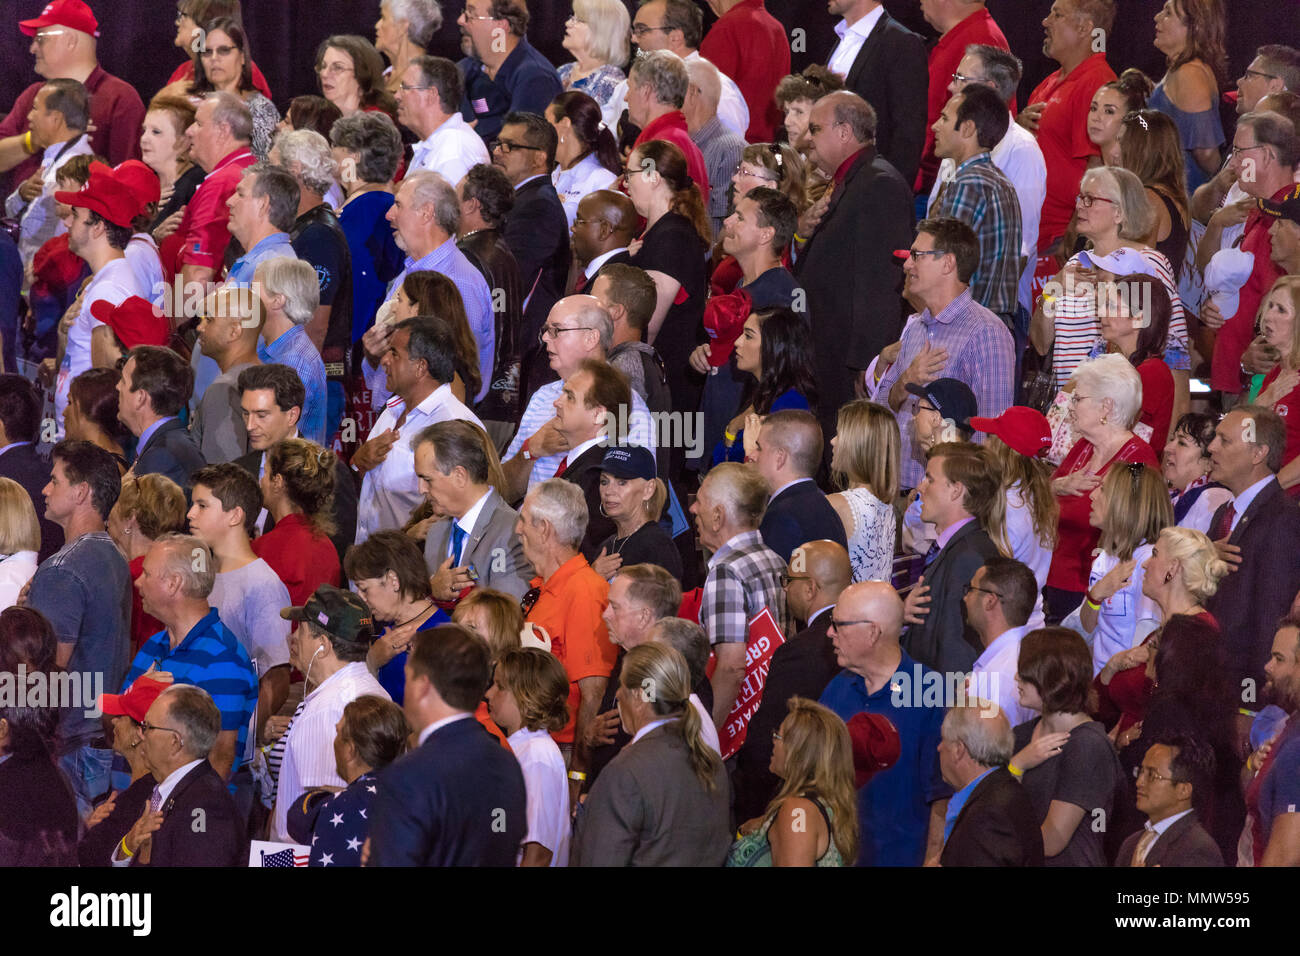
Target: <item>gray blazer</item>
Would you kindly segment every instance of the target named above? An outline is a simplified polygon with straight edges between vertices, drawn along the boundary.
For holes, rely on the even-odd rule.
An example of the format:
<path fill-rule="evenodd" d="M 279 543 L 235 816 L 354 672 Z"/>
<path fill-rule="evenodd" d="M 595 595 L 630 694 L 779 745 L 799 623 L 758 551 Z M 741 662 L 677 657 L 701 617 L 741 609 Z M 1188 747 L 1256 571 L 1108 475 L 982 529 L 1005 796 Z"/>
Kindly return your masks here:
<path fill-rule="evenodd" d="M 1200 822 L 1196 811 L 1173 823 L 1152 845 L 1145 860 L 1146 867 L 1222 867 L 1224 863 L 1219 847 Z M 1130 867 L 1139 841 L 1145 830 L 1139 830 L 1126 838 L 1116 858 L 1116 867 Z"/>
<path fill-rule="evenodd" d="M 662 725 L 626 747 L 602 770 L 581 810 L 570 864 L 581 866 L 722 866 L 732 843 L 729 825 L 730 787 L 726 772 L 719 764 L 712 793 L 707 792 L 691 770 L 685 745 L 677 733 Z"/>
<path fill-rule="evenodd" d="M 491 489 L 472 531 L 463 546 L 461 565 L 473 564 L 478 572 L 480 586 L 494 588 L 519 598 L 526 592 L 535 571 L 523 554 L 522 546 L 515 532 L 518 515 L 500 496 L 495 489 Z M 432 525 L 429 530 L 425 545 L 426 562 L 431 574 L 436 572 L 448 556 L 453 520 L 449 518 Z"/>

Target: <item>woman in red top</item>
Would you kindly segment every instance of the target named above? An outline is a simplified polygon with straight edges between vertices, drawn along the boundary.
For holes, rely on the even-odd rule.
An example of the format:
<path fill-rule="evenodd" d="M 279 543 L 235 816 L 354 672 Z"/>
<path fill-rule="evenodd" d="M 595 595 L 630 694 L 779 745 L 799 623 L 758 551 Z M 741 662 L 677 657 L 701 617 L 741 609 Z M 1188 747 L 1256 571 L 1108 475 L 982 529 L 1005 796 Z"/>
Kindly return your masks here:
<path fill-rule="evenodd" d="M 1265 377 L 1255 404 L 1270 407 L 1281 416 L 1286 425 L 1287 438 L 1282 468 L 1277 477 L 1280 483 L 1291 497 L 1300 499 L 1300 323 L 1296 320 L 1300 309 L 1300 275 L 1284 275 L 1276 281 L 1262 303 L 1259 319 L 1262 338 L 1281 354 L 1279 362 Z"/>
<path fill-rule="evenodd" d="M 274 527 L 251 542 L 254 553 L 267 562 L 284 583 L 294 606 L 302 606 L 321 583 L 341 587 L 341 569 L 338 554 L 328 535 L 333 534 L 332 505 L 335 455 L 330 451 L 306 439 L 287 439 L 269 448 L 266 457 L 266 467 L 260 483 L 264 504 L 274 522 Z"/>
<path fill-rule="evenodd" d="M 1081 364 L 1071 378 L 1074 386 L 1070 401 L 1070 418 L 1077 440 L 1053 475 L 1053 489 L 1060 505 L 1058 540 L 1043 593 L 1046 623 L 1055 625 L 1082 602 L 1100 532 L 1089 523 L 1090 496 L 1112 464 L 1118 461 L 1139 463 L 1159 467 L 1151 446 L 1131 432 L 1141 410 L 1142 380 L 1128 360 L 1118 355 L 1104 355 Z"/>
<path fill-rule="evenodd" d="M 1162 282 L 1151 276 L 1135 273 L 1115 279 L 1112 296 L 1099 292 L 1098 313 L 1101 333 L 1107 351 L 1125 356 L 1137 370 L 1142 382 L 1141 411 L 1138 423 L 1151 431 L 1147 440 L 1156 454 L 1161 454 L 1168 441 L 1174 402 L 1175 383 L 1173 375 L 1163 358 L 1173 305 Z"/>
<path fill-rule="evenodd" d="M 130 576 L 133 583 L 142 574 L 145 555 L 156 539 L 165 534 L 187 532 L 187 506 L 184 493 L 176 483 L 164 475 L 153 473 L 123 479 L 119 496 L 108 517 L 107 530 L 128 561 Z M 133 585 L 130 634 L 133 654 L 149 638 L 163 629 L 161 622 L 144 612 L 139 591 Z"/>

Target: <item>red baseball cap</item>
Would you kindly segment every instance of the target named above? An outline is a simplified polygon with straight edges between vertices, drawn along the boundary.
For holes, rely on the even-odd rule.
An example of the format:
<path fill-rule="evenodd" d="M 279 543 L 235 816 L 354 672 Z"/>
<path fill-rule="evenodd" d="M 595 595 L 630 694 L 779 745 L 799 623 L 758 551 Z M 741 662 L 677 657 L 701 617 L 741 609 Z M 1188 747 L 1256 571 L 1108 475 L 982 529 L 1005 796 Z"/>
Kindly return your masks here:
<path fill-rule="evenodd" d="M 720 367 L 726 364 L 732 353 L 734 344 L 741 334 L 744 323 L 753 311 L 752 297 L 742 289 L 729 294 L 709 297 L 704 314 L 703 323 L 710 340 L 709 364 L 713 367 Z"/>
<path fill-rule="evenodd" d="M 131 296 L 116 306 L 103 298 L 91 303 L 91 313 L 95 319 L 109 326 L 127 349 L 140 345 L 167 346 L 171 331 L 171 323 L 166 315 L 147 300 L 138 296 Z"/>
<path fill-rule="evenodd" d="M 33 36 L 42 28 L 49 26 L 62 26 L 98 37 L 98 23 L 89 6 L 82 0 L 55 0 L 45 6 L 40 15 L 33 19 L 20 21 L 19 26 L 24 35 Z"/>
<path fill-rule="evenodd" d="M 1033 459 L 1051 446 L 1052 438 L 1051 428 L 1045 416 L 1037 410 L 1022 406 L 1012 406 L 995 418 L 971 417 L 970 422 L 971 428 L 997 437 L 1019 454 Z"/>
<path fill-rule="evenodd" d="M 56 191 L 55 196 L 56 202 L 75 207 L 89 208 L 113 224 L 129 228 L 137 213 L 137 198 L 125 184 L 119 180 L 112 168 L 102 163 L 91 163 L 89 179 L 79 191 Z"/>
<path fill-rule="evenodd" d="M 100 694 L 100 709 L 105 715 L 130 717 L 138 722 L 143 721 L 150 707 L 159 695 L 173 683 L 172 675 L 165 672 L 150 672 L 139 676 L 124 694 Z"/>
<path fill-rule="evenodd" d="M 874 774 L 893 766 L 901 756 L 901 741 L 898 731 L 891 721 L 883 715 L 863 712 L 855 715 L 847 721 L 852 747 L 856 787 L 860 788 L 866 784 Z"/>
<path fill-rule="evenodd" d="M 141 161 L 132 159 L 121 163 L 112 170 L 118 180 L 138 201 L 137 215 L 143 214 L 149 204 L 156 203 L 160 200 L 161 194 L 160 182 L 156 173 Z"/>

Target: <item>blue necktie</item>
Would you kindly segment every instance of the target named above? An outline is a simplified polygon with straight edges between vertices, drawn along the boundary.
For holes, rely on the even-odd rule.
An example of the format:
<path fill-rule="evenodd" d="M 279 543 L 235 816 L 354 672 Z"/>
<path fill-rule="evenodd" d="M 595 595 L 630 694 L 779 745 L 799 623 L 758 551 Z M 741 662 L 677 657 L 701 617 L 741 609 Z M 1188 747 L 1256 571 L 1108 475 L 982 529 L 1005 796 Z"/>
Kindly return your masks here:
<path fill-rule="evenodd" d="M 454 567 L 460 567 L 461 563 L 462 549 L 465 540 L 469 534 L 456 522 L 453 522 L 452 534 L 453 550 L 452 554 Z"/>
<path fill-rule="evenodd" d="M 930 546 L 924 556 L 923 561 L 923 567 L 928 568 L 935 559 L 941 550 L 936 539 Z"/>

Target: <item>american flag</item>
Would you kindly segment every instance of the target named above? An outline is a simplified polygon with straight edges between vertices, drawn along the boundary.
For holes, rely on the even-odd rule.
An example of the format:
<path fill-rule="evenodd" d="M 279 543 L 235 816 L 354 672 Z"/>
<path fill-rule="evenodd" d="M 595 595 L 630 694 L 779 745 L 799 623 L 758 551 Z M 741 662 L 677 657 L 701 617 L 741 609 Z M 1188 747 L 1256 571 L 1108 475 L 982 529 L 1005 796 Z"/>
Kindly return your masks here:
<path fill-rule="evenodd" d="M 269 853 L 261 850 L 261 865 L 265 868 L 282 868 L 307 867 L 309 853 L 296 853 L 291 847 L 275 852 Z"/>

